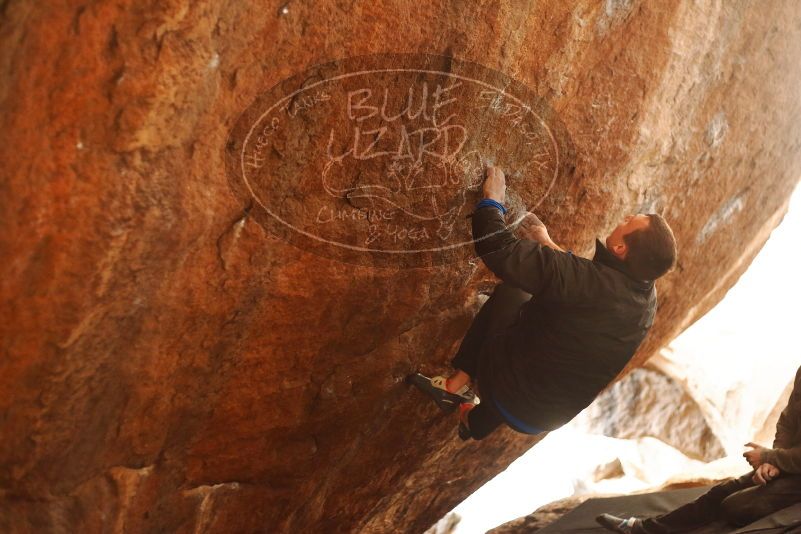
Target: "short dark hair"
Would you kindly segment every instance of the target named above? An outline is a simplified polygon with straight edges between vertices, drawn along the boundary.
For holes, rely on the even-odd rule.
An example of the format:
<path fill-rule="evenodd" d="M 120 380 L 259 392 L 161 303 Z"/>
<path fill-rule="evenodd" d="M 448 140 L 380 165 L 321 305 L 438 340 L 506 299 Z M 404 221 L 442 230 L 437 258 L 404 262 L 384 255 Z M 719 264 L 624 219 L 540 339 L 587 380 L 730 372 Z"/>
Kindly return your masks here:
<path fill-rule="evenodd" d="M 673 232 L 663 217 L 657 214 L 648 214 L 649 220 L 649 226 L 624 235 L 623 239 L 628 248 L 625 261 L 632 275 L 640 280 L 655 280 L 673 269 L 676 263 L 677 251 L 677 245 Z"/>

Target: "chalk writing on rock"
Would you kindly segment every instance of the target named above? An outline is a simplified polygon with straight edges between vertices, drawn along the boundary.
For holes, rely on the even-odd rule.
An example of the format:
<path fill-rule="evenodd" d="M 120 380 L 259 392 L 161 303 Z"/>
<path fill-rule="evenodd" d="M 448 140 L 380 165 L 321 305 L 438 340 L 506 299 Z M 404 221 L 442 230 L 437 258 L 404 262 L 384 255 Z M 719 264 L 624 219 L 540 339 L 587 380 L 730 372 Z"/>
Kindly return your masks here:
<path fill-rule="evenodd" d="M 513 204 L 512 219 L 538 207 L 572 166 L 572 145 L 560 120 L 546 104 L 523 85 L 497 71 L 452 58 L 420 54 L 389 54 L 351 58 L 319 65 L 283 81 L 261 95 L 240 116 L 230 134 L 224 155 L 233 191 L 250 206 L 255 219 L 271 233 L 304 250 L 344 262 L 376 266 L 422 266 L 467 260 L 473 253 L 469 216 L 478 200 L 486 164 L 499 165 L 507 173 L 508 197 Z"/>

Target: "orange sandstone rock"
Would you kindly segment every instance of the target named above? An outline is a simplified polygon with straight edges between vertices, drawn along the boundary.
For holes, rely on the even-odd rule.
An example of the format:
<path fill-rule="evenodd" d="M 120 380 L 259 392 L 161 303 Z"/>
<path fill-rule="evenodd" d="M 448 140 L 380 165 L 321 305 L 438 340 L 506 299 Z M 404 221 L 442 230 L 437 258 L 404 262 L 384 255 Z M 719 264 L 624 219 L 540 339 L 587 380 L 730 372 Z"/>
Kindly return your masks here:
<path fill-rule="evenodd" d="M 412 369 L 444 369 L 493 278 L 465 246 L 443 255 L 468 229 L 464 211 L 475 198 L 475 166 L 494 155 L 513 177 L 511 202 L 521 209 L 535 205 L 555 240 L 584 255 L 625 213 L 654 210 L 668 217 L 680 242 L 680 267 L 659 283 L 660 308 L 655 328 L 632 365 L 642 361 L 717 302 L 742 273 L 780 219 L 801 170 L 798 87 L 801 8 L 796 2 L 711 3 L 595 2 L 334 2 L 107 2 L 47 4 L 11 0 L 0 3 L 0 355 L 0 530 L 12 532 L 420 532 L 537 441 L 505 430 L 482 443 L 461 444 L 453 423 L 401 382 Z M 375 53 L 419 54 L 415 80 L 371 76 L 362 87 L 341 85 L 329 98 L 302 95 L 282 109 L 295 125 L 276 142 L 263 136 L 264 154 L 280 172 L 260 174 L 251 192 L 229 162 L 243 151 L 237 127 L 247 110 L 265 112 L 273 102 L 320 80 L 295 77 L 329 73 L 320 65 L 361 55 L 375 71 Z M 363 151 L 386 123 L 354 130 L 389 87 L 389 103 L 401 104 L 412 83 L 414 96 L 472 68 L 500 99 L 460 85 L 456 103 L 428 92 L 427 115 L 397 119 L 384 155 Z M 315 197 L 330 139 L 333 157 L 343 156 L 358 138 L 359 173 L 332 175 L 329 197 Z M 386 260 L 390 246 L 403 255 L 424 240 L 433 251 L 409 261 Z M 377 99 L 353 102 L 348 116 L 348 93 L 368 88 Z M 337 212 L 337 226 L 318 240 L 324 219 Z M 558 175 L 547 191 L 537 162 Z M 341 249 L 372 237 L 378 250 Z M 430 56 L 456 58 L 452 66 L 420 59 Z M 403 225 L 384 223 L 390 212 L 405 217 Z M 413 193 L 419 171 L 431 183 Z M 564 132 L 550 146 L 543 132 Z M 404 109 L 387 106 L 385 122 Z M 532 107 L 514 111 L 514 98 Z"/>

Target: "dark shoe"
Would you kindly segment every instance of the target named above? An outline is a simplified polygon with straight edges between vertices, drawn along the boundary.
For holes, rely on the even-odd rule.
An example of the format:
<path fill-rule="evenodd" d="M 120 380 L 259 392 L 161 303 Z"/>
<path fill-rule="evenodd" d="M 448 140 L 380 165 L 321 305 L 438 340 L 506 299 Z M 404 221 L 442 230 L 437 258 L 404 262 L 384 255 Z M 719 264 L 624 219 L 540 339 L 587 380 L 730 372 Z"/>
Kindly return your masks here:
<path fill-rule="evenodd" d="M 626 519 L 605 513 L 596 517 L 596 522 L 608 530 L 625 534 L 647 534 L 643 528 L 641 519 L 633 518 Z"/>
<path fill-rule="evenodd" d="M 458 428 L 458 436 L 462 441 L 466 441 L 472 438 L 471 432 L 463 422 L 460 422 Z"/>
<path fill-rule="evenodd" d="M 407 381 L 425 393 L 434 400 L 440 409 L 447 413 L 451 413 L 463 402 L 471 402 L 476 396 L 468 389 L 468 393 L 458 394 L 451 393 L 444 389 L 443 381 L 435 381 L 419 373 L 415 373 L 407 377 Z M 470 401 L 466 400 L 469 396 Z"/>

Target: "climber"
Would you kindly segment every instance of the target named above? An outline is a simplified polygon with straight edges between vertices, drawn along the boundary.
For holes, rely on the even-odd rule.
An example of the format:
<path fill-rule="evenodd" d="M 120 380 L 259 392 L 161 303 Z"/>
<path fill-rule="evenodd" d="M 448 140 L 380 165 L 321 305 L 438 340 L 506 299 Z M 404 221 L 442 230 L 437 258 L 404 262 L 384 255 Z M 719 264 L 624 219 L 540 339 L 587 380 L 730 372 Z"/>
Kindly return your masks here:
<path fill-rule="evenodd" d="M 535 434 L 560 427 L 589 405 L 599 392 L 625 367 L 651 326 L 657 308 L 654 280 L 673 268 L 676 256 L 676 243 L 672 232 L 662 216 L 641 214 L 626 217 L 607 238 L 605 246 L 598 240 L 593 260 L 579 257 L 553 243 L 544 224 L 532 213 L 525 214 L 517 228 L 519 240 L 506 225 L 504 200 L 506 188 L 504 172 L 489 166 L 483 185 L 484 196 L 472 214 L 472 230 L 477 254 L 501 280 L 474 319 L 451 363 L 455 370 L 448 378 L 440 376 L 430 379 L 416 372 L 408 380 L 435 400 L 444 411 L 459 410 L 458 435 L 463 439 L 483 439 L 503 423 L 520 433 Z"/>
<path fill-rule="evenodd" d="M 720 518 L 725 519 L 731 526 L 742 527 L 772 513 L 801 501 L 801 366 L 797 371 L 791 396 L 777 423 L 773 448 L 766 448 L 753 443 L 748 443 L 749 450 L 742 455 L 754 469 L 739 478 L 729 480 L 715 486 L 696 500 L 665 514 L 650 518 L 622 518 L 609 514 L 602 514 L 595 519 L 606 529 L 622 533 L 661 534 L 690 530 Z"/>

